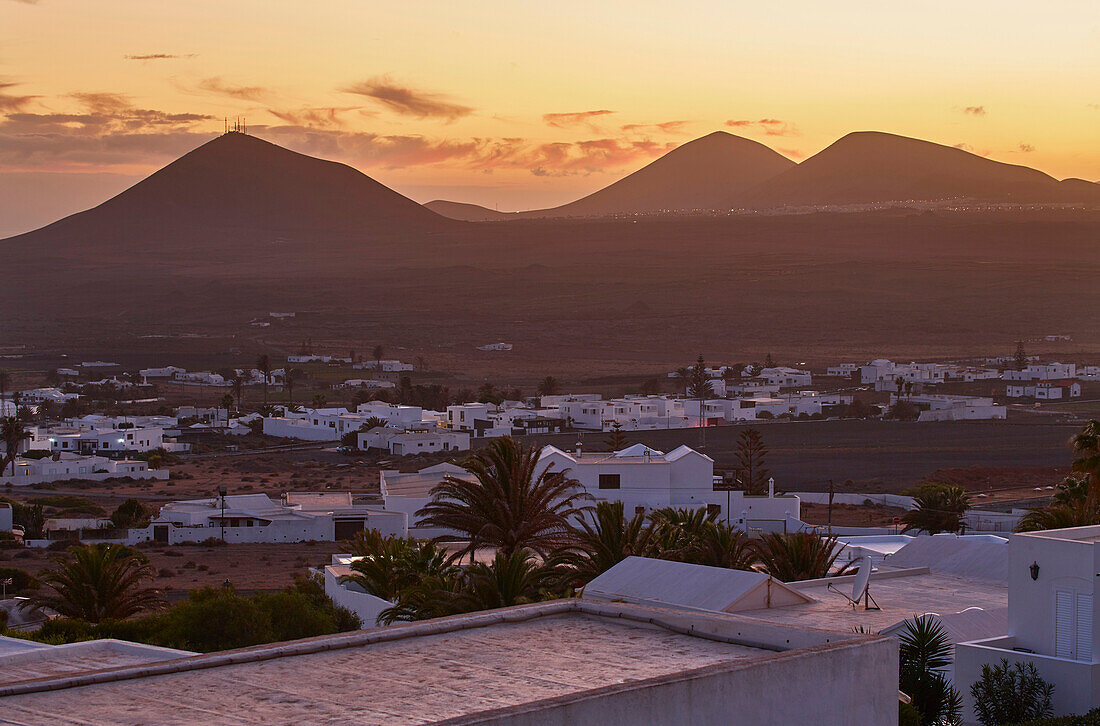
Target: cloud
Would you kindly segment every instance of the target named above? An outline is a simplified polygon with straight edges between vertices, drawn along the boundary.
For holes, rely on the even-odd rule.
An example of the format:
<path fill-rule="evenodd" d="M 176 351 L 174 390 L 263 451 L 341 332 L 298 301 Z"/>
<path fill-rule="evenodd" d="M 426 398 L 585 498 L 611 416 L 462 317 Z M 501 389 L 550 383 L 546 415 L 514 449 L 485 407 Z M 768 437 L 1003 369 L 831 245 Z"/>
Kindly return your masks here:
<path fill-rule="evenodd" d="M 794 136 L 800 136 L 801 133 L 794 124 L 779 119 L 771 118 L 764 118 L 757 120 L 730 120 L 726 121 L 726 126 L 743 129 L 761 131 L 767 136 L 775 136 L 779 137 Z"/>
<path fill-rule="evenodd" d="M 441 118 L 451 122 L 468 115 L 475 110 L 471 107 L 459 104 L 440 94 L 416 90 L 394 83 L 387 75 L 352 84 L 341 89 L 344 92 L 364 96 L 373 100 L 399 115 L 421 118 Z"/>
<path fill-rule="evenodd" d="M 197 86 L 198 90 L 212 94 L 225 96 L 241 100 L 258 101 L 265 99 L 272 93 L 266 87 L 238 85 L 225 82 L 221 77 L 210 77 L 200 81 Z"/>
<path fill-rule="evenodd" d="M 1028 153 L 1035 151 L 1035 147 L 1030 144 L 1021 142 L 1017 147 L 1019 152 Z"/>
<path fill-rule="evenodd" d="M 88 166 L 99 167 L 122 164 L 146 164 L 153 158 L 178 155 L 209 139 L 209 133 L 201 133 L 200 126 L 211 118 L 203 114 L 167 112 L 136 107 L 122 94 L 83 92 L 63 97 L 76 105 L 75 110 L 66 112 L 44 111 L 9 111 L 0 116 L 0 166 L 32 167 L 45 166 L 69 168 Z"/>
<path fill-rule="evenodd" d="M 22 84 L 0 81 L 0 113 L 5 113 L 20 110 L 37 97 L 32 95 L 20 95 L 7 93 L 7 89 L 14 88 Z"/>
<path fill-rule="evenodd" d="M 777 148 L 776 150 L 782 154 L 790 158 L 798 158 L 800 159 L 806 156 L 805 152 L 792 148 Z"/>
<path fill-rule="evenodd" d="M 979 117 L 984 117 L 987 113 L 987 112 L 984 106 L 969 106 L 962 109 L 962 112 L 965 114 L 974 116 Z"/>
<path fill-rule="evenodd" d="M 307 107 L 296 109 L 281 110 L 277 109 L 267 109 L 268 112 L 288 126 L 332 129 L 345 128 L 347 123 L 341 115 L 353 111 L 358 111 L 362 114 L 363 110 L 355 105 L 346 107 Z M 369 116 L 374 112 L 366 112 Z"/>
<path fill-rule="evenodd" d="M 613 114 L 612 110 L 592 110 L 580 112 L 552 113 L 545 114 L 541 117 L 546 125 L 556 128 L 565 128 L 577 126 L 582 126 L 594 131 L 597 129 L 594 119 Z"/>
<path fill-rule="evenodd" d="M 961 142 L 954 145 L 953 144 L 953 148 L 959 149 L 973 153 L 974 149 L 971 145 L 963 142 Z"/>
<path fill-rule="evenodd" d="M 154 53 L 156 54 L 132 55 L 123 55 L 124 59 L 140 61 L 178 59 L 191 59 L 198 55 L 193 53 L 189 54 L 176 54 Z"/>
<path fill-rule="evenodd" d="M 623 132 L 644 132 L 661 133 L 673 135 L 686 133 L 685 126 L 692 122 L 684 120 L 678 120 L 649 124 L 627 124 L 620 127 Z"/>

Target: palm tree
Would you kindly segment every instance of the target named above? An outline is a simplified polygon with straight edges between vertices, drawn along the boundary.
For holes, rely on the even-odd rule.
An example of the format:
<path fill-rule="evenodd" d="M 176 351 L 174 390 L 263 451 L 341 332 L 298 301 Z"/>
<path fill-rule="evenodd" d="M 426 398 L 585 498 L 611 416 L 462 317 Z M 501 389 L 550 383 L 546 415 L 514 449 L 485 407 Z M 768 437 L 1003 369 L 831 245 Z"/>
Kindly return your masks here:
<path fill-rule="evenodd" d="M 1086 423 L 1080 432 L 1072 438 L 1073 453 L 1080 455 L 1072 464 L 1073 471 L 1087 475 L 1089 480 L 1089 498 L 1095 507 L 1100 505 L 1100 421 L 1093 419 Z"/>
<path fill-rule="evenodd" d="M 303 371 L 298 368 L 289 368 L 285 374 L 285 381 L 284 385 L 288 394 L 288 398 L 291 405 L 293 406 L 293 393 L 296 381 L 298 379 L 303 376 Z"/>
<path fill-rule="evenodd" d="M 220 407 L 226 410 L 226 425 L 228 427 L 230 411 L 233 407 L 234 399 L 232 395 L 227 393 L 228 394 L 223 395 L 220 401 Z"/>
<path fill-rule="evenodd" d="M 263 386 L 264 406 L 267 407 L 268 401 L 268 387 L 271 375 L 271 366 L 268 354 L 262 354 L 257 357 L 256 366 L 257 370 L 261 372 L 263 376 Z"/>
<path fill-rule="evenodd" d="M 383 537 L 376 529 L 357 533 L 356 537 L 349 543 L 351 552 L 362 557 L 350 565 L 353 574 L 341 578 L 345 582 L 352 582 L 362 587 L 365 592 L 388 601 L 397 601 L 403 592 L 420 583 L 426 578 L 446 578 L 455 576 L 457 568 L 450 563 L 447 552 L 431 541 L 419 541 L 411 538 Z"/>
<path fill-rule="evenodd" d="M 579 521 L 575 547 L 562 554 L 561 559 L 570 569 L 575 580 L 581 584 L 586 583 L 628 557 L 633 556 L 657 557 L 659 552 L 654 530 L 644 514 L 639 513 L 627 520 L 623 502 L 599 502 L 593 511 Z"/>
<path fill-rule="evenodd" d="M 843 547 L 835 538 L 822 538 L 810 532 L 794 532 L 792 533 L 770 533 L 763 536 L 758 544 L 760 561 L 767 573 L 784 582 L 790 582 L 828 577 Z M 846 570 L 846 565 L 835 574 L 840 574 Z"/>
<path fill-rule="evenodd" d="M 900 690 L 910 697 L 912 706 L 921 714 L 921 724 L 957 724 L 961 711 L 962 701 L 960 693 L 951 684 L 943 671 L 952 664 L 953 654 L 952 644 L 941 624 L 930 615 L 924 615 L 906 621 L 899 636 L 900 675 L 899 682 Z"/>
<path fill-rule="evenodd" d="M 653 511 L 649 516 L 649 520 L 654 530 L 656 541 L 665 558 L 687 561 L 703 540 L 708 525 L 712 523 L 716 515 L 710 513 L 704 508 L 680 508 L 666 507 Z"/>
<path fill-rule="evenodd" d="M 155 576 L 155 570 L 143 555 L 123 545 L 103 543 L 70 547 L 66 555 L 53 558 L 53 567 L 42 572 L 38 578 L 49 591 L 32 596 L 27 606 L 50 609 L 63 616 L 95 623 L 108 619 L 117 620 L 126 618 L 159 603 L 157 590 L 142 585 Z"/>
<path fill-rule="evenodd" d="M 3 417 L 0 423 L 0 441 L 4 446 L 4 455 L 0 467 L 1 473 L 10 462 L 12 466 L 12 475 L 15 476 L 15 462 L 20 446 L 30 435 L 23 423 L 17 416 Z"/>
<path fill-rule="evenodd" d="M 498 552 L 491 563 L 475 563 L 459 576 L 430 577 L 403 592 L 399 601 L 394 607 L 382 612 L 378 618 L 385 623 L 432 618 L 455 614 L 520 605 L 558 597 L 562 594 L 560 573 L 555 565 L 540 563 L 530 551 L 520 549 L 508 554 Z"/>
<path fill-rule="evenodd" d="M 559 387 L 557 379 L 552 376 L 548 375 L 538 384 L 537 393 L 541 396 L 549 396 L 557 394 Z"/>
<path fill-rule="evenodd" d="M 236 399 L 238 412 L 241 410 L 242 402 L 243 387 L 246 379 L 244 377 L 241 373 L 235 373 L 231 380 L 231 388 L 233 395 Z"/>
<path fill-rule="evenodd" d="M 0 368 L 0 416 L 3 415 L 4 402 L 6 390 L 11 384 L 11 374 L 6 370 Z"/>
<path fill-rule="evenodd" d="M 460 532 L 470 539 L 464 552 L 473 553 L 480 546 L 494 546 L 507 555 L 525 547 L 544 557 L 572 543 L 571 521 L 591 507 L 582 503 L 586 495 L 578 482 L 561 471 L 551 471 L 549 466 L 539 467 L 539 449 L 526 447 L 509 437 L 495 440 L 466 460 L 462 465 L 473 476 L 472 480 L 448 476 L 431 491 L 432 500 L 416 513 L 423 525 Z"/>
<path fill-rule="evenodd" d="M 381 364 L 384 354 L 384 347 L 381 345 L 377 345 L 372 349 L 372 354 L 376 364 L 375 369 L 376 373 L 380 373 L 382 368 Z"/>
<path fill-rule="evenodd" d="M 689 561 L 695 564 L 739 570 L 752 570 L 759 558 L 752 540 L 740 530 L 723 522 L 714 521 L 708 523 L 695 547 L 690 554 Z"/>
<path fill-rule="evenodd" d="M 903 533 L 916 529 L 925 531 L 931 534 L 942 532 L 955 532 L 960 529 L 963 516 L 970 506 L 968 493 L 962 487 L 939 484 L 928 484 L 921 487 L 913 500 L 917 508 L 907 511 L 901 518 L 904 523 Z"/>
<path fill-rule="evenodd" d="M 1100 511 L 1086 502 L 1078 503 L 1052 506 L 1045 508 L 1032 509 L 1020 519 L 1015 529 L 1016 532 L 1029 532 L 1095 525 L 1100 522 Z"/>
<path fill-rule="evenodd" d="M 1051 506 L 1070 506 L 1084 503 L 1088 500 L 1089 484 L 1089 478 L 1068 476 L 1055 487 L 1055 493 L 1052 498 Z"/>

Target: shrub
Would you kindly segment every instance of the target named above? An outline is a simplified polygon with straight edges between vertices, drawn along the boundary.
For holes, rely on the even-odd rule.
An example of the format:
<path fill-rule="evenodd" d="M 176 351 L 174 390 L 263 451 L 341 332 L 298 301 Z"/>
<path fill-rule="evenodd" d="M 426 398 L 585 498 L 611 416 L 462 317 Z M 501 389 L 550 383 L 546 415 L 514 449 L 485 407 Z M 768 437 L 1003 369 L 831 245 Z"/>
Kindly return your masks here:
<path fill-rule="evenodd" d="M 1100 708 L 1092 710 L 1085 714 L 1081 715 L 1075 715 L 1038 719 L 1020 723 L 1012 726 L 1100 726 Z"/>
<path fill-rule="evenodd" d="M 207 588 L 190 591 L 188 599 L 164 614 L 164 628 L 161 637 L 163 644 L 183 649 L 206 652 L 250 646 L 274 640 L 270 615 L 253 600 L 239 595 L 227 588 Z"/>
<path fill-rule="evenodd" d="M 899 715 L 898 722 L 899 726 L 921 726 L 921 716 L 919 711 L 911 705 L 899 702 Z"/>
<path fill-rule="evenodd" d="M 0 580 L 11 578 L 13 582 L 7 586 L 7 593 L 10 595 L 19 593 L 25 590 L 37 589 L 39 586 L 39 582 L 33 575 L 19 568 L 7 567 L 0 567 Z"/>
<path fill-rule="evenodd" d="M 1052 711 L 1052 695 L 1054 687 L 1040 677 L 1034 664 L 1017 662 L 1010 665 L 1006 659 L 1001 659 L 1000 664 L 995 665 L 983 664 L 981 678 L 970 687 L 975 703 L 975 712 L 980 723 L 984 726 L 999 726 L 1032 720 L 1049 716 Z"/>

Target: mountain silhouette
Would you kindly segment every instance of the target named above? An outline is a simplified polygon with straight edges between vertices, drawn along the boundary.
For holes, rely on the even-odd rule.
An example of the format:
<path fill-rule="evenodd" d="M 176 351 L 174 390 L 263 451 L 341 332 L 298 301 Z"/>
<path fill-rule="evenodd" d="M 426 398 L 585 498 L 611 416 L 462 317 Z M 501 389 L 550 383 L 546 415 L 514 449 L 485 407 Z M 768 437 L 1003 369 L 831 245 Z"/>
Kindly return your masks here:
<path fill-rule="evenodd" d="M 368 238 L 379 232 L 431 230 L 453 224 L 349 166 L 304 155 L 243 133 L 232 132 L 219 136 L 188 153 L 103 204 L 10 240 L 71 241 L 85 245 L 164 244 L 187 244 L 213 236 L 219 238 L 256 236 L 312 239 L 334 235 Z"/>
<path fill-rule="evenodd" d="M 804 207 L 832 205 L 851 205 L 917 201 L 973 200 L 1006 203 L 1035 203 L 1100 201 L 1100 186 L 1079 180 L 1059 181 L 1044 173 L 1027 167 L 994 161 L 958 148 L 883 132 L 854 132 L 845 136 L 817 154 L 763 183 L 745 197 L 745 206 L 749 208 Z"/>
<path fill-rule="evenodd" d="M 470 221 L 559 217 L 598 217 L 620 215 L 706 211 L 726 211 L 737 204 L 746 191 L 792 167 L 795 163 L 764 145 L 726 132 L 718 131 L 682 145 L 635 172 L 588 196 L 555 208 L 505 214 L 477 206 L 438 201 L 430 203 L 430 209 L 448 217 Z"/>

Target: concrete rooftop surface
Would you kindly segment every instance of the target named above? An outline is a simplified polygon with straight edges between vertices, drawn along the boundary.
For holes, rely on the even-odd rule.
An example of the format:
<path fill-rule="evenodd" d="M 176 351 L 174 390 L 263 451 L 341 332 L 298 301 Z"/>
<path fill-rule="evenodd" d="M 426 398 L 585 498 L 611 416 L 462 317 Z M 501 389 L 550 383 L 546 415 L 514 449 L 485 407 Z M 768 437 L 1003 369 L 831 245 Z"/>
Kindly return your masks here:
<path fill-rule="evenodd" d="M 709 666 L 777 657 L 775 650 L 685 634 L 645 622 L 588 614 L 571 602 L 568 607 L 542 608 L 546 614 L 515 622 L 471 620 L 470 626 L 432 634 L 426 623 L 373 632 L 386 634 L 386 639 L 272 658 L 279 644 L 235 651 L 237 658 L 260 655 L 266 659 L 220 664 L 230 653 L 179 659 L 169 667 L 184 668 L 188 661 L 218 664 L 156 675 L 156 670 L 129 669 L 127 680 L 114 680 L 56 690 L 15 694 L 0 698 L 0 724 L 190 724 L 201 722 L 236 724 L 280 724 L 357 723 L 387 725 L 424 724 L 606 687 L 613 687 Z M 342 636 L 327 636 L 298 643 L 338 642 Z M 118 673 L 102 672 L 85 678 L 117 679 Z M 43 683 L 42 688 L 58 688 L 58 684 Z"/>
<path fill-rule="evenodd" d="M 927 568 L 893 571 L 882 569 L 871 576 L 869 592 L 881 610 L 867 610 L 861 605 L 853 609 L 841 595 L 826 588 L 830 580 L 841 594 L 852 595 L 852 576 L 789 584 L 800 592 L 814 598 L 814 602 L 775 608 L 741 611 L 739 616 L 785 624 L 834 630 L 838 632 L 851 632 L 854 627 L 861 626 L 868 631 L 877 632 L 905 619 L 931 612 L 945 614 L 960 612 L 973 606 L 985 609 L 1007 608 L 1009 587 L 1002 583 L 975 580 L 943 573 L 929 572 Z"/>

